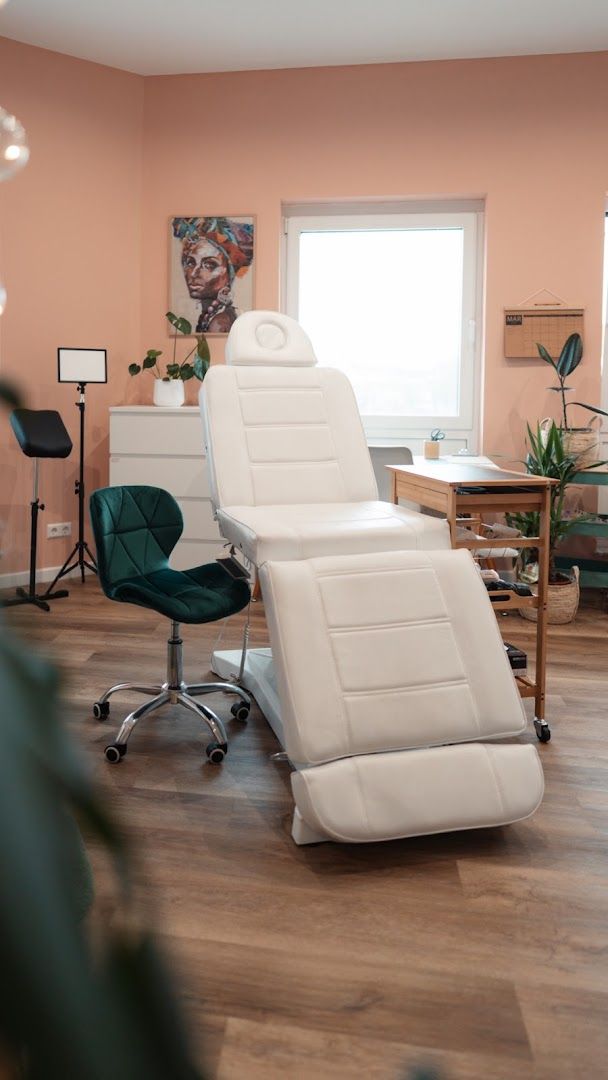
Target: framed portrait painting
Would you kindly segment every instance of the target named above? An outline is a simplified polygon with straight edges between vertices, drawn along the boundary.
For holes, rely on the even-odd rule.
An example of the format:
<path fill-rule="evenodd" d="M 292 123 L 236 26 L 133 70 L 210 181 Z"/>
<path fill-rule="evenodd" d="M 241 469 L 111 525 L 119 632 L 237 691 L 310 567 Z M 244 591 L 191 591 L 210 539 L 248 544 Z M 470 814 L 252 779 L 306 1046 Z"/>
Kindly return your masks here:
<path fill-rule="evenodd" d="M 174 217 L 170 219 L 170 311 L 190 321 L 194 333 L 227 334 L 238 315 L 254 308 L 255 216 L 220 216 L 202 215 Z"/>

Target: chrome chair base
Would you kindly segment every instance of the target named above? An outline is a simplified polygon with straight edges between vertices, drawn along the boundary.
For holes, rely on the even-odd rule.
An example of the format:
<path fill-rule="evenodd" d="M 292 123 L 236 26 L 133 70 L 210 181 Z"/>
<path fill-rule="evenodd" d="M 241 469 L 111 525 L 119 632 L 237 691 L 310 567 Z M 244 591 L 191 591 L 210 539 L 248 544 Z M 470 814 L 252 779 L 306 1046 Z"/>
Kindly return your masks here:
<path fill-rule="evenodd" d="M 187 684 L 183 681 L 183 642 L 179 634 L 179 623 L 172 622 L 167 651 L 167 674 L 165 683 L 154 685 L 125 682 L 117 684 L 106 691 L 93 705 L 93 714 L 97 720 L 106 720 L 110 712 L 109 698 L 120 690 L 148 695 L 150 699 L 139 706 L 124 719 L 114 742 L 105 747 L 104 755 L 107 761 L 115 765 L 125 756 L 130 735 L 140 719 L 153 713 L 167 704 L 180 704 L 198 716 L 208 727 L 213 738 L 206 748 L 207 757 L 213 764 L 220 764 L 226 755 L 228 746 L 226 731 L 222 720 L 208 707 L 194 699 L 207 694 L 222 692 L 236 695 L 239 700 L 232 705 L 231 713 L 237 720 L 246 721 L 251 707 L 251 698 L 242 688 L 232 682 L 222 682 Z"/>

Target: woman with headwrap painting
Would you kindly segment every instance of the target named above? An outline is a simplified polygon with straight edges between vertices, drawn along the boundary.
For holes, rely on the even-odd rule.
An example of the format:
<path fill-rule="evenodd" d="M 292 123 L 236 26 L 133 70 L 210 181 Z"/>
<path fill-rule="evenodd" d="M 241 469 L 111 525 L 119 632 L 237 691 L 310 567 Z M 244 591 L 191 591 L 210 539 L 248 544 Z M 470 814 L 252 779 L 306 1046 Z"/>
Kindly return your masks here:
<path fill-rule="evenodd" d="M 173 235 L 182 241 L 181 265 L 190 297 L 201 305 L 201 310 L 196 327 L 196 333 L 227 333 L 239 313 L 235 306 L 232 289 L 235 278 L 243 276 L 250 266 L 253 258 L 253 225 L 223 217 L 183 217 L 172 219 Z"/>

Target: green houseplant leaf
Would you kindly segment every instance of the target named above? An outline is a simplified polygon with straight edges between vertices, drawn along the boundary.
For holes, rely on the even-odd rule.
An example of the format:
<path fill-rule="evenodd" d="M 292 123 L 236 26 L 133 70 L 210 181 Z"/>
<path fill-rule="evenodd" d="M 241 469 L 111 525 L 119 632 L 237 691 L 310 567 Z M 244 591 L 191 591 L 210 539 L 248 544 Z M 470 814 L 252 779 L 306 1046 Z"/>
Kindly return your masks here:
<path fill-rule="evenodd" d="M 566 393 L 574 388 L 565 385 L 566 378 L 573 373 L 581 362 L 583 355 L 583 344 L 580 334 L 574 332 L 567 339 L 562 348 L 557 362 L 555 362 L 545 347 L 537 341 L 536 346 L 541 358 L 553 367 L 558 377 L 558 386 L 550 387 L 548 389 L 561 395 L 563 429 L 566 433 L 571 430 L 568 420 L 567 409 L 569 405 L 578 405 L 595 414 L 608 415 L 603 409 L 578 402 L 566 402 Z"/>
<path fill-rule="evenodd" d="M 553 582 L 561 580 L 555 565 L 555 550 L 558 543 L 563 539 L 578 520 L 585 516 L 564 517 L 564 504 L 567 487 L 573 481 L 577 474 L 602 463 L 581 467 L 577 456 L 566 452 L 564 445 L 564 430 L 552 422 L 547 432 L 543 432 L 539 422 L 534 430 L 527 424 L 527 438 L 528 450 L 524 464 L 529 474 L 549 477 L 557 482 L 551 487 L 550 506 L 549 579 Z M 539 535 L 539 514 L 534 512 L 507 515 L 508 523 L 520 529 L 524 536 L 533 537 Z M 524 559 L 535 558 L 534 549 L 527 549 Z"/>
<path fill-rule="evenodd" d="M 204 360 L 199 356 L 197 356 L 193 365 L 193 374 L 202 382 L 210 366 L 208 360 Z"/>
<path fill-rule="evenodd" d="M 575 371 L 582 359 L 583 353 L 583 345 L 581 337 L 579 333 L 573 333 L 567 339 L 563 346 L 557 362 L 557 371 L 559 376 L 565 378 Z"/>
<path fill-rule="evenodd" d="M 576 405 L 596 414 L 608 416 L 608 412 L 597 407 L 591 406 L 587 404 L 576 401 L 568 403 L 572 405 Z"/>
<path fill-rule="evenodd" d="M 197 345 L 196 350 L 198 358 L 205 362 L 206 361 L 209 366 L 210 360 L 210 348 L 207 340 L 204 335 L 199 335 L 197 338 Z"/>
<path fill-rule="evenodd" d="M 546 348 L 541 344 L 540 345 L 537 341 L 536 346 L 539 354 L 544 361 L 552 366 L 557 373 L 557 367 L 556 363 L 551 356 Z"/>
<path fill-rule="evenodd" d="M 144 370 L 154 370 L 155 377 L 166 381 L 177 380 L 188 381 L 195 377 L 202 381 L 205 376 L 210 365 L 210 347 L 204 334 L 196 335 L 196 344 L 192 346 L 182 361 L 178 362 L 177 353 L 177 345 L 178 333 L 189 337 L 192 333 L 191 323 L 187 319 L 178 316 L 171 312 L 167 312 L 166 317 L 175 330 L 173 337 L 172 361 L 166 364 L 166 374 L 162 376 L 157 363 L 158 358 L 162 355 L 162 350 L 151 349 L 147 351 L 142 364 L 130 364 L 128 370 L 131 375 L 135 375 Z"/>
<path fill-rule="evenodd" d="M 188 336 L 192 334 L 192 327 L 190 322 L 183 317 L 176 316 L 173 312 L 167 312 L 165 316 L 178 333 Z"/>

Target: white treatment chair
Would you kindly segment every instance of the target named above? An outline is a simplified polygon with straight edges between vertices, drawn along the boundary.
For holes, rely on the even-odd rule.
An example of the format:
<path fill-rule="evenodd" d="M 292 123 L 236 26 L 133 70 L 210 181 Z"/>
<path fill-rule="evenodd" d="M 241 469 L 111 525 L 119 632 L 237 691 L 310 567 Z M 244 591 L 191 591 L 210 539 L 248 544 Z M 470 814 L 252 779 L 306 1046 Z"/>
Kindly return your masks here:
<path fill-rule="evenodd" d="M 449 549 L 450 539 L 446 522 L 380 500 L 362 424 L 351 385 L 344 374 L 331 368 L 318 368 L 310 340 L 295 320 L 273 311 L 251 311 L 240 316 L 232 326 L 226 343 L 226 364 L 211 367 L 200 391 L 212 499 L 222 535 L 259 568 L 267 560 L 295 560 L 321 556 L 407 549 Z M 225 679 L 241 674 L 241 681 L 254 695 L 280 740 L 282 736 L 269 650 L 250 650 L 246 669 L 240 670 L 240 653 L 215 653 L 212 668 Z"/>
<path fill-rule="evenodd" d="M 276 312 L 254 311 L 241 315 L 232 326 L 226 345 L 226 364 L 211 367 L 202 386 L 200 398 L 205 427 L 212 496 L 222 534 L 259 567 L 267 559 L 294 559 L 379 550 L 448 548 L 450 544 L 446 522 L 380 501 L 373 468 L 352 387 L 344 374 L 332 368 L 318 368 L 310 340 L 296 321 Z"/>
<path fill-rule="evenodd" d="M 293 836 L 297 844 L 331 840 L 361 842 L 512 823 L 533 814 L 542 799 L 543 777 L 538 754 L 534 745 L 501 745 L 496 740 L 522 733 L 527 722 L 495 618 L 470 554 L 462 550 L 377 553 L 289 562 L 267 562 L 261 569 L 261 580 L 276 669 L 286 751 L 295 768 L 291 778 L 295 805 Z"/>

